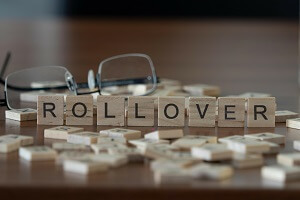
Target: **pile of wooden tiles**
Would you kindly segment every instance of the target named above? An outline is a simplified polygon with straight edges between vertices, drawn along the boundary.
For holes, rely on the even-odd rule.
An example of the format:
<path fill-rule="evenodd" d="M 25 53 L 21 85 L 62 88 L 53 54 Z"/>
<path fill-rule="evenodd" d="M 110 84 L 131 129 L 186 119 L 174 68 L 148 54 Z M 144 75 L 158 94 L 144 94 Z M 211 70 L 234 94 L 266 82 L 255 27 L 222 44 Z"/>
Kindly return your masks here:
<path fill-rule="evenodd" d="M 235 135 L 218 139 L 216 136 L 184 135 L 183 129 L 159 130 L 145 134 L 143 138 L 141 131 L 121 128 L 117 128 L 102 130 L 98 133 L 85 131 L 83 128 L 66 126 L 60 126 L 44 130 L 44 138 L 59 139 L 63 141 L 59 142 L 53 142 L 52 147 L 46 146 L 28 146 L 33 144 L 33 138 L 28 136 L 16 135 L 6 135 L 0 136 L 0 153 L 6 153 L 19 150 L 19 158 L 29 161 L 55 160 L 58 165 L 62 165 L 64 171 L 72 173 L 87 174 L 102 172 L 125 165 L 130 162 L 143 162 L 150 163 L 150 167 L 153 172 L 153 176 L 156 183 L 188 181 L 194 179 L 199 179 L 222 180 L 230 178 L 234 175 L 234 169 L 255 168 L 261 167 L 262 178 L 269 180 L 283 182 L 291 180 L 300 180 L 300 153 L 292 152 L 290 153 L 278 154 L 281 149 L 281 145 L 285 145 L 285 136 L 272 133 L 262 133 L 243 135 Z M 264 166 L 264 155 L 277 154 L 278 165 Z M 300 151 L 300 141 L 294 141 L 294 149 Z"/>

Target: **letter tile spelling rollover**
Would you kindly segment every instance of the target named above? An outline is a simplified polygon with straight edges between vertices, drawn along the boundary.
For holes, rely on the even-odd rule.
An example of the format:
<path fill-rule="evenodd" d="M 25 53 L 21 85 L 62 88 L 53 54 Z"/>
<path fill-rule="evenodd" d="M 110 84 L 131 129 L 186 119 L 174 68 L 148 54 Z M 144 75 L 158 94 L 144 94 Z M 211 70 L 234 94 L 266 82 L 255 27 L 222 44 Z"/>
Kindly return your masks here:
<path fill-rule="evenodd" d="M 127 125 L 130 126 L 154 126 L 154 103 L 155 97 L 129 97 L 128 100 L 128 114 Z"/>
<path fill-rule="evenodd" d="M 216 111 L 216 98 L 214 97 L 190 97 L 189 100 L 189 126 L 196 127 L 215 127 Z"/>
<path fill-rule="evenodd" d="M 101 125 L 120 126 L 124 126 L 125 124 L 125 97 L 117 96 L 98 96 L 97 99 L 97 125 Z"/>
<path fill-rule="evenodd" d="M 37 109 L 37 124 L 42 125 L 63 125 L 64 121 L 64 98 L 65 97 L 56 95 L 58 96 L 53 95 L 55 96 L 38 96 Z"/>
<path fill-rule="evenodd" d="M 180 126 L 180 127 L 184 126 L 185 118 L 185 98 L 183 97 L 159 97 L 158 102 L 158 126 Z"/>
<path fill-rule="evenodd" d="M 66 99 L 66 125 L 93 125 L 93 98 L 90 94 L 86 96 L 67 96 Z"/>
<path fill-rule="evenodd" d="M 275 127 L 275 116 L 276 106 L 275 97 L 268 97 L 264 98 L 249 98 L 248 100 L 247 121 L 247 126 L 250 127 Z"/>
<path fill-rule="evenodd" d="M 218 126 L 221 127 L 244 127 L 245 115 L 245 99 L 243 98 L 222 97 L 221 97 L 218 100 Z"/>

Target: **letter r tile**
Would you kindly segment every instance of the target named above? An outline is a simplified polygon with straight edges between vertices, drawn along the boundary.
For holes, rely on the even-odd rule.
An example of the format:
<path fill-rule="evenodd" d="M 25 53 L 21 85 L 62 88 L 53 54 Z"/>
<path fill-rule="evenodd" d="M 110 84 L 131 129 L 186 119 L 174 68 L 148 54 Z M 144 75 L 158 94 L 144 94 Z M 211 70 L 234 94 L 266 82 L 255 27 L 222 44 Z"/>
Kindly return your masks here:
<path fill-rule="evenodd" d="M 64 97 L 59 95 L 54 95 L 52 96 L 38 96 L 37 107 L 37 124 L 42 125 L 63 125 L 64 121 Z"/>
<path fill-rule="evenodd" d="M 276 101 L 275 97 L 267 97 L 263 98 L 248 98 L 248 102 L 247 119 L 248 117 L 247 126 L 250 127 L 275 127 L 275 117 L 276 105 Z"/>

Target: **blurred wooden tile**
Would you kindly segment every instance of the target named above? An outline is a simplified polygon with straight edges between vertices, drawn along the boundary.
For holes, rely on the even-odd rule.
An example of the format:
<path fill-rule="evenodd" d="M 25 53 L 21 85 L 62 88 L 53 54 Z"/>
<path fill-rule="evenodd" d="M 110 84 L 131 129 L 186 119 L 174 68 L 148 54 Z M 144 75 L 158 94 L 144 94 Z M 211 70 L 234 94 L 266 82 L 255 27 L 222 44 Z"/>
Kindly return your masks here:
<path fill-rule="evenodd" d="M 300 153 L 292 152 L 294 153 L 281 153 L 277 155 L 277 163 L 282 165 L 289 166 L 298 166 L 299 168 L 300 164 Z"/>
<path fill-rule="evenodd" d="M 44 138 L 60 139 L 67 140 L 68 135 L 72 133 L 80 132 L 84 130 L 85 129 L 77 127 L 63 126 L 57 126 L 59 127 L 55 127 L 47 129 L 44 130 Z"/>
<path fill-rule="evenodd" d="M 80 95 L 78 96 L 67 96 L 66 99 L 66 125 L 93 125 L 93 97 L 90 95 L 82 96 L 84 95 Z"/>
<path fill-rule="evenodd" d="M 108 153 L 114 155 L 122 155 L 126 156 L 129 162 L 139 162 L 144 161 L 144 157 L 142 155 L 141 150 L 136 148 L 129 147 L 127 148 L 110 148 L 108 149 Z"/>
<path fill-rule="evenodd" d="M 88 159 L 95 154 L 91 153 L 93 152 L 74 150 L 66 150 L 59 153 L 59 154 L 56 159 L 56 164 L 64 164 L 62 163 L 66 160 L 75 160 Z M 75 145 L 75 144 L 71 144 L 71 145 Z M 80 145 L 78 144 L 76 144 L 76 145 Z"/>
<path fill-rule="evenodd" d="M 275 116 L 276 106 L 275 97 L 266 97 L 264 98 L 248 98 L 247 122 L 247 126 L 250 127 L 275 127 Z"/>
<path fill-rule="evenodd" d="M 158 126 L 178 126 L 183 127 L 185 122 L 185 98 L 183 97 L 159 97 L 158 102 Z"/>
<path fill-rule="evenodd" d="M 245 117 L 245 100 L 246 99 L 242 98 L 241 98 L 220 97 L 219 99 L 218 97 L 218 127 L 244 127 Z"/>
<path fill-rule="evenodd" d="M 262 167 L 261 172 L 263 179 L 280 182 L 293 181 L 300 180 L 300 168 L 298 167 L 294 167 L 279 165 L 272 165 L 270 166 L 266 166 Z"/>
<path fill-rule="evenodd" d="M 285 142 L 285 136 L 283 135 L 271 133 L 265 132 L 265 133 L 249 134 L 244 135 L 246 136 L 244 137 L 249 138 L 265 141 L 272 142 L 278 144 L 284 144 Z"/>
<path fill-rule="evenodd" d="M 222 137 L 224 138 L 220 138 L 217 140 L 221 143 L 226 143 L 236 140 L 241 140 L 245 138 L 244 136 L 240 135 L 231 135 L 233 136 Z"/>
<path fill-rule="evenodd" d="M 188 135 L 184 136 L 185 138 L 196 139 L 201 139 L 206 140 L 207 143 L 217 143 L 217 137 L 215 136 L 211 136 L 195 135 Z"/>
<path fill-rule="evenodd" d="M 19 150 L 19 156 L 24 159 L 30 161 L 38 161 L 51 160 L 55 160 L 55 159 L 57 155 L 56 151 L 46 146 L 32 146 L 30 147 L 21 147 Z"/>
<path fill-rule="evenodd" d="M 104 142 L 102 143 L 92 144 L 91 146 L 92 150 L 96 153 L 94 154 L 107 153 L 108 153 L 108 150 L 111 149 L 122 149 L 127 148 L 126 144 L 121 143 L 117 142 L 110 142 L 104 143 Z"/>
<path fill-rule="evenodd" d="M 97 143 L 105 143 L 116 142 L 124 144 L 128 143 L 127 142 L 126 138 L 117 137 L 113 137 L 103 136 L 100 135 L 100 137 L 98 137 L 98 139 Z"/>
<path fill-rule="evenodd" d="M 37 118 L 37 110 L 29 108 L 23 108 L 25 109 L 21 109 L 7 110 L 5 112 L 5 117 L 6 119 L 10 119 L 18 121 L 25 121 L 36 120 Z"/>
<path fill-rule="evenodd" d="M 0 136 L 0 153 L 7 153 L 18 150 L 20 146 L 21 143 L 20 140 L 12 139 L 14 138 L 6 138 L 2 136 Z"/>
<path fill-rule="evenodd" d="M 34 138 L 31 136 L 18 135 L 14 134 L 6 134 L 8 135 L 4 135 L 0 137 L 0 138 L 5 139 L 12 139 L 19 140 L 20 142 L 20 146 L 24 146 L 31 145 L 34 143 Z"/>
<path fill-rule="evenodd" d="M 195 165 L 187 169 L 188 174 L 194 178 L 198 179 L 209 180 L 219 180 L 217 181 L 225 180 L 232 177 L 234 175 L 234 171 L 232 167 L 224 164 L 219 165 L 211 164 L 201 163 L 196 165 Z"/>
<path fill-rule="evenodd" d="M 91 157 L 78 159 L 72 160 L 68 159 L 68 160 L 63 161 L 63 167 L 64 171 L 69 172 L 82 174 L 86 175 L 88 174 L 100 172 L 104 172 L 108 170 L 109 166 L 108 164 L 103 162 L 99 162 L 94 159 L 93 160 L 93 156 L 89 156 Z"/>
<path fill-rule="evenodd" d="M 290 128 L 299 129 L 300 129 L 300 118 L 296 118 L 294 119 L 290 119 L 286 120 L 286 127 Z"/>
<path fill-rule="evenodd" d="M 189 105 L 188 109 L 189 113 L 189 126 L 196 127 L 215 127 L 216 117 L 216 98 L 214 97 L 189 97 Z"/>
<path fill-rule="evenodd" d="M 189 92 L 191 96 L 204 96 L 202 95 L 210 96 L 214 96 L 216 97 L 220 95 L 220 88 L 217 86 L 202 84 L 195 84 L 191 85 L 187 85 L 183 86 L 183 89 L 188 92 Z"/>
<path fill-rule="evenodd" d="M 98 139 L 99 136 L 100 138 L 100 134 L 96 132 L 91 132 L 85 131 L 83 132 L 79 132 L 71 134 L 68 134 L 67 138 L 67 142 L 74 144 L 80 144 L 89 145 L 97 143 Z"/>
<path fill-rule="evenodd" d="M 300 140 L 297 140 L 293 141 L 293 148 L 298 151 L 300 151 Z"/>
<path fill-rule="evenodd" d="M 125 124 L 125 98 L 120 96 L 100 96 L 100 94 L 97 98 L 97 125 L 101 125 L 120 126 L 124 126 Z"/>
<path fill-rule="evenodd" d="M 130 96 L 128 99 L 128 114 L 127 125 L 130 126 L 154 126 L 154 103 L 155 97 L 136 97 Z"/>
<path fill-rule="evenodd" d="M 233 153 L 230 149 L 229 150 L 225 144 L 206 144 L 200 147 L 192 147 L 191 152 L 193 157 L 205 160 L 206 161 L 214 161 L 227 160 L 232 158 L 233 154 Z"/>
<path fill-rule="evenodd" d="M 137 139 L 141 138 L 141 131 L 137 130 L 126 129 L 122 128 L 114 128 L 112 129 L 102 130 L 101 129 L 100 134 L 106 135 L 110 137 L 121 138 L 126 138 L 126 140 L 130 140 Z"/>
<path fill-rule="evenodd" d="M 231 141 L 227 143 L 227 147 L 235 152 L 240 153 L 256 153 L 260 154 L 262 153 L 269 152 L 270 148 L 270 144 L 269 146 L 267 143 L 253 139 L 247 138 L 241 138 L 243 139 L 239 139 L 231 140 Z"/>
<path fill-rule="evenodd" d="M 101 153 L 103 154 L 98 154 L 93 156 L 93 160 L 95 160 L 95 161 L 108 164 L 109 166 L 114 168 L 119 167 L 128 163 L 128 159 L 126 155 L 116 154 L 111 154 Z"/>
<path fill-rule="evenodd" d="M 149 133 L 145 134 L 144 137 L 144 138 L 149 139 L 154 139 L 158 140 L 165 139 L 174 139 L 183 137 L 184 133 L 183 135 L 183 130 L 181 129 L 172 129 L 168 130 L 159 130 Z"/>
<path fill-rule="evenodd" d="M 235 168 L 241 169 L 250 168 L 259 167 L 263 165 L 264 161 L 263 156 L 260 154 L 248 154 L 238 153 L 234 153 L 232 163 Z"/>
<path fill-rule="evenodd" d="M 255 97 L 259 98 L 266 97 L 270 97 L 271 95 L 272 94 L 264 93 L 252 92 L 248 92 L 246 93 L 245 93 L 237 95 L 239 97 L 248 98 Z"/>
<path fill-rule="evenodd" d="M 180 149 L 190 150 L 193 147 L 198 147 L 203 145 L 207 143 L 207 140 L 203 139 L 189 137 L 185 137 L 185 136 L 183 137 L 179 139 L 178 139 L 171 144 L 171 145 L 176 147 Z"/>
<path fill-rule="evenodd" d="M 37 124 L 40 125 L 63 125 L 64 123 L 64 97 L 62 96 L 54 95 L 52 96 L 38 96 L 37 109 Z"/>
<path fill-rule="evenodd" d="M 281 110 L 283 111 L 275 111 L 275 120 L 276 124 L 278 122 L 286 122 L 287 119 L 291 119 L 296 118 L 300 115 L 299 114 L 291 111 L 285 110 Z"/>
<path fill-rule="evenodd" d="M 87 147 L 83 144 L 75 144 L 64 142 L 54 142 L 56 143 L 52 143 L 52 147 L 54 150 L 61 151 L 70 151 L 83 150 L 87 150 Z"/>
<path fill-rule="evenodd" d="M 139 147 L 143 148 L 147 146 L 147 145 L 156 144 L 168 144 L 171 142 L 168 140 L 160 140 L 154 139 L 140 138 L 142 139 L 130 140 L 129 143 L 133 145 L 134 145 L 139 148 Z"/>

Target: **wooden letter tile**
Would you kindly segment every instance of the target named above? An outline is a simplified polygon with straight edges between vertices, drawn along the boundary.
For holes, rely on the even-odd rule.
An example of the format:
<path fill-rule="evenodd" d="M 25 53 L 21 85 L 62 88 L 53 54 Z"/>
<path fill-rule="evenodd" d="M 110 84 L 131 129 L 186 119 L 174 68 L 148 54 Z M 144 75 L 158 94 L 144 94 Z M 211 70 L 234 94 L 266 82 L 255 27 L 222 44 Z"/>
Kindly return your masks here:
<path fill-rule="evenodd" d="M 124 97 L 116 96 L 98 96 L 97 99 L 97 125 L 101 125 L 120 126 L 124 126 L 125 124 L 125 99 Z"/>
<path fill-rule="evenodd" d="M 266 97 L 264 98 L 248 98 L 247 122 L 247 126 L 250 127 L 275 127 L 275 114 L 276 106 L 275 97 Z"/>
<path fill-rule="evenodd" d="M 288 153 L 278 154 L 277 156 L 277 160 L 278 164 L 284 165 L 287 166 L 298 166 L 299 168 L 300 164 L 300 153 L 296 153 L 292 152 L 294 153 Z"/>
<path fill-rule="evenodd" d="M 127 140 L 132 140 L 141 138 L 141 131 L 137 130 L 133 130 L 120 128 L 116 128 L 112 129 L 104 130 L 100 131 L 101 136 L 102 135 L 105 135 L 110 137 L 121 138 L 125 138 Z"/>
<path fill-rule="evenodd" d="M 5 115 L 6 119 L 10 119 L 18 121 L 25 121 L 36 120 L 37 118 L 37 111 L 34 109 L 29 108 L 25 108 L 23 109 L 7 110 L 5 111 Z"/>
<path fill-rule="evenodd" d="M 93 98 L 90 94 L 86 96 L 67 96 L 66 99 L 66 125 L 93 125 Z"/>
<path fill-rule="evenodd" d="M 221 97 L 218 100 L 218 126 L 221 127 L 244 127 L 245 115 L 245 99 L 243 98 L 222 97 Z"/>
<path fill-rule="evenodd" d="M 282 110 L 284 111 L 275 111 L 275 120 L 276 124 L 278 122 L 286 122 L 287 119 L 291 119 L 296 118 L 298 117 L 298 113 L 297 113 L 290 111 L 286 110 Z"/>
<path fill-rule="evenodd" d="M 144 137 L 147 139 L 153 139 L 157 140 L 164 139 L 174 139 L 183 137 L 184 134 L 182 129 L 172 129 L 170 130 L 158 130 L 147 134 L 146 133 Z"/>
<path fill-rule="evenodd" d="M 128 100 L 128 114 L 127 125 L 130 126 L 154 126 L 154 102 L 155 98 L 153 97 L 129 97 Z"/>
<path fill-rule="evenodd" d="M 271 133 L 265 132 L 266 133 L 250 134 L 245 135 L 246 138 L 250 138 L 264 141 L 272 142 L 278 144 L 284 144 L 285 142 L 285 136 L 283 135 Z"/>
<path fill-rule="evenodd" d="M 185 98 L 183 97 L 159 97 L 158 102 L 158 126 L 184 126 L 185 120 Z"/>
<path fill-rule="evenodd" d="M 64 121 L 64 96 L 60 96 L 56 95 L 58 96 L 38 96 L 37 117 L 37 124 L 42 125 L 63 125 Z"/>
<path fill-rule="evenodd" d="M 196 127 L 215 127 L 216 111 L 216 98 L 214 97 L 190 97 L 189 100 L 189 126 Z"/>
<path fill-rule="evenodd" d="M 0 136 L 0 153 L 7 153 L 18 150 L 20 146 L 20 140 L 18 140 L 11 138 L 5 138 L 4 136 Z"/>
<path fill-rule="evenodd" d="M 67 142 L 75 144 L 82 144 L 89 145 L 97 143 L 98 139 L 99 136 L 100 138 L 100 134 L 95 132 L 79 132 L 77 133 L 69 134 L 67 138 Z"/>
<path fill-rule="evenodd" d="M 57 155 L 56 151 L 46 146 L 32 146 L 30 147 L 21 147 L 19 151 L 19 156 L 24 159 L 30 161 L 40 161 L 51 160 L 55 160 L 55 159 Z"/>
<path fill-rule="evenodd" d="M 44 132 L 44 138 L 60 139 L 67 140 L 67 138 L 69 134 L 83 131 L 83 128 L 72 127 L 66 126 L 57 126 L 59 127 L 54 127 L 49 129 L 45 129 Z"/>

